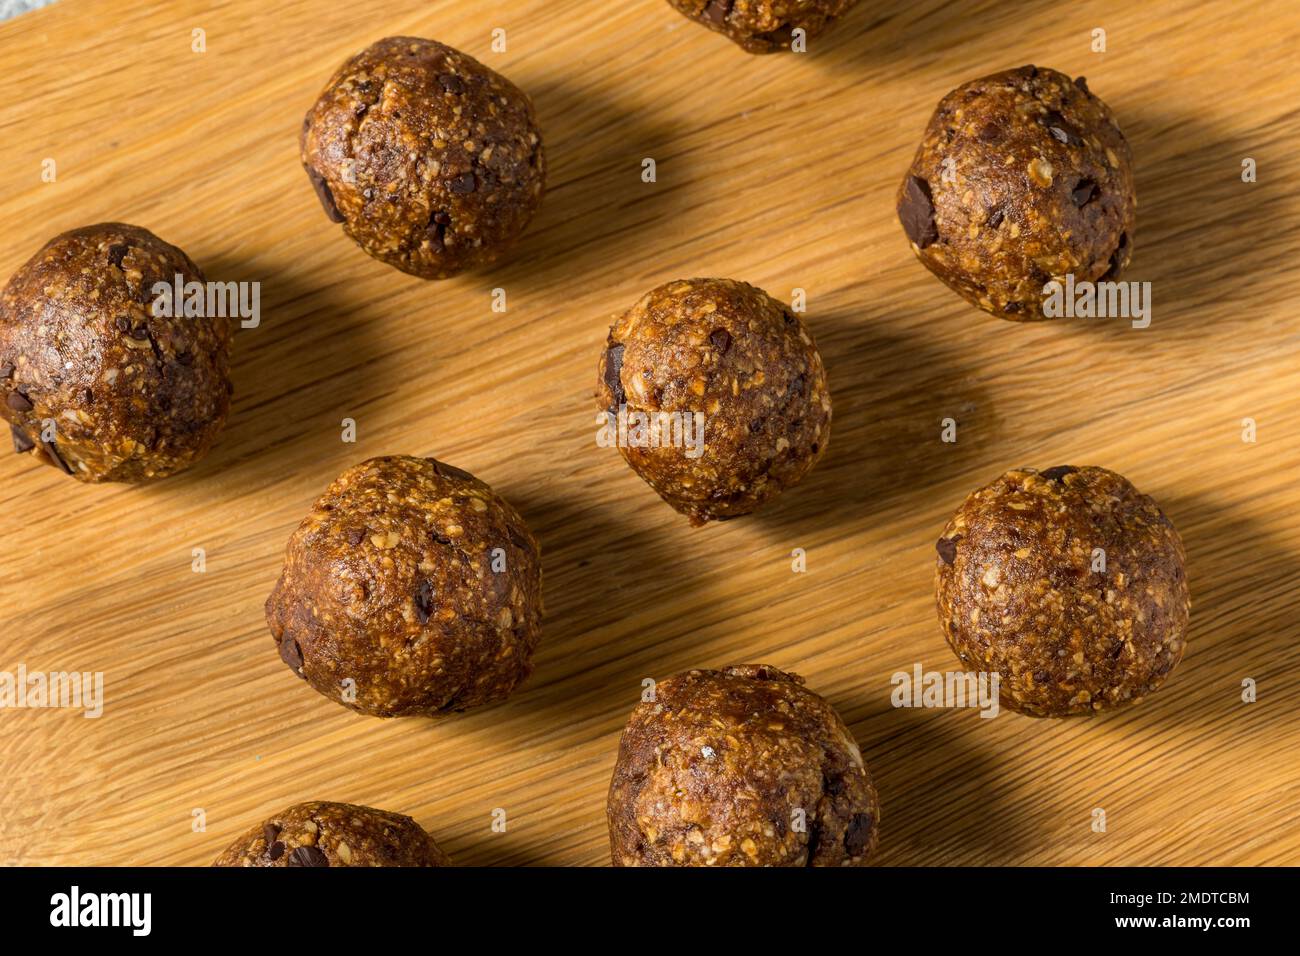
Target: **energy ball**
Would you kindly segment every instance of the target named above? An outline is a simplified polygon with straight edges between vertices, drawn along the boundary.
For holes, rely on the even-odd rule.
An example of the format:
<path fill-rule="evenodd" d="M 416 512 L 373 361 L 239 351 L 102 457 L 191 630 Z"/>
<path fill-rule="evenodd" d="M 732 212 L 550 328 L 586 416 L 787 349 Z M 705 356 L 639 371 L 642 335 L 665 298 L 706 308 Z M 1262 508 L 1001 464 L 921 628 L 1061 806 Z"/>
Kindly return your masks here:
<path fill-rule="evenodd" d="M 1014 470 L 970 495 L 949 522 L 937 544 L 937 605 L 948 643 L 968 669 L 1000 674 L 1000 703 L 1025 715 L 1047 717 L 1082 715 L 1135 702 L 1162 685 L 1184 652 L 1190 607 L 1183 545 L 1174 527 L 1151 498 L 1138 492 L 1128 480 L 1104 468 L 1060 466 L 1042 470 Z"/>
<path fill-rule="evenodd" d="M 329 487 L 288 542 L 283 572 L 266 603 L 266 619 L 284 662 L 321 694 L 354 710 L 374 716 L 440 716 L 503 700 L 529 675 L 542 615 L 539 547 L 518 513 L 486 484 L 463 471 L 431 458 L 395 456 L 369 459 L 343 473 Z"/>
<path fill-rule="evenodd" d="M 222 867 L 442 867 L 452 865 L 433 839 L 411 817 L 367 807 L 332 802 L 309 802 L 291 806 L 245 833 L 214 861 L 213 866 Z"/>
<path fill-rule="evenodd" d="M 227 367 L 233 331 L 229 318 L 216 315 L 184 316 L 182 308 L 155 308 L 154 283 L 205 283 L 203 273 L 185 253 L 142 228 L 117 222 L 77 228 L 53 238 L 12 276 L 0 296 L 0 413 L 10 426 L 15 449 L 84 482 L 137 482 L 167 476 L 190 466 L 208 451 L 227 419 L 232 388 Z"/>
<path fill-rule="evenodd" d="M 636 473 L 695 526 L 750 513 L 807 474 L 827 448 L 831 418 L 831 403 L 821 356 L 797 314 L 751 284 L 725 279 L 693 279 L 670 282 L 653 290 L 613 323 L 599 364 L 598 405 L 607 412 L 607 434 Z"/>
<path fill-rule="evenodd" d="M 442 279 L 492 264 L 504 254 L 533 217 L 544 193 L 546 166 L 541 137 L 528 96 L 502 76 L 467 55 L 433 40 L 392 36 L 375 43 L 347 61 L 333 77 L 304 120 L 300 141 L 301 159 L 327 216 L 368 254 L 404 272 L 426 279 Z"/>
<path fill-rule="evenodd" d="M 1027 66 L 968 82 L 942 98 L 898 193 L 897 211 L 905 232 L 921 262 L 965 300 L 1005 320 L 1043 320 L 1044 285 L 1072 274 L 1076 283 L 1117 279 L 1130 261 L 1135 225 L 1136 197 L 1129 145 L 1107 105 L 1090 92 L 1083 77 L 1073 80 L 1058 71 Z"/>
<path fill-rule="evenodd" d="M 729 38 L 749 53 L 762 54 L 792 49 L 795 28 L 804 30 L 807 40 L 817 36 L 856 4 L 859 0 L 668 0 L 672 6 L 688 17 Z"/>
<path fill-rule="evenodd" d="M 624 730 L 607 802 L 613 864 L 619 866 L 830 866 L 863 865 L 876 846 L 879 810 L 873 785 L 853 736 L 827 701 L 802 687 L 803 678 L 765 665 L 739 665 L 717 670 L 691 670 L 658 683 L 653 700 L 639 703 Z"/>

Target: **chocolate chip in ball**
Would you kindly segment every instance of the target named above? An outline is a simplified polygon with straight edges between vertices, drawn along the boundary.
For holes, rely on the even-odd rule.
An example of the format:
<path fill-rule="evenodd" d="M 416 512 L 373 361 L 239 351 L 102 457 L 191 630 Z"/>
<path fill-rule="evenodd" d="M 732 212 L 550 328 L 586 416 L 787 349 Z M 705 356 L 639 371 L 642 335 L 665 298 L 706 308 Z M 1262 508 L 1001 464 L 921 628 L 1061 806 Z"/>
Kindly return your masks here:
<path fill-rule="evenodd" d="M 345 218 L 337 207 L 330 187 L 323 177 L 308 166 L 307 173 L 325 213 L 332 223 L 345 223 Z"/>
<path fill-rule="evenodd" d="M 316 847 L 308 846 L 298 846 L 290 853 L 288 867 L 329 867 L 329 861 L 325 854 Z"/>
<path fill-rule="evenodd" d="M 909 174 L 898 209 L 898 214 L 906 234 L 911 242 L 924 249 L 938 239 L 938 235 L 930 186 L 927 181 L 914 175 Z"/>
<path fill-rule="evenodd" d="M 936 542 L 936 550 L 939 556 L 946 564 L 950 566 L 954 564 L 957 551 L 957 539 L 941 538 Z"/>
<path fill-rule="evenodd" d="M 1062 481 L 1066 475 L 1071 474 L 1079 470 L 1075 467 L 1071 466 L 1056 466 L 1042 471 L 1039 473 L 1042 478 L 1054 481 Z"/>
<path fill-rule="evenodd" d="M 1097 184 L 1090 179 L 1081 179 L 1071 192 L 1072 199 L 1077 208 L 1081 208 L 1093 200 L 1097 195 L 1099 190 Z"/>
<path fill-rule="evenodd" d="M 11 433 L 16 454 L 30 452 L 35 446 L 35 444 L 25 432 L 14 425 L 11 425 Z"/>
<path fill-rule="evenodd" d="M 430 618 L 435 608 L 435 596 L 433 584 L 427 579 L 423 579 L 418 584 L 415 597 L 415 606 L 417 618 L 420 624 L 426 624 Z"/>
<path fill-rule="evenodd" d="M 297 641 L 290 638 L 285 638 L 278 643 L 278 649 L 281 658 L 296 674 L 302 666 L 303 662 L 300 648 Z"/>
<path fill-rule="evenodd" d="M 32 410 L 34 406 L 26 394 L 19 390 L 11 391 L 5 400 L 9 408 L 17 412 L 26 412 Z"/>

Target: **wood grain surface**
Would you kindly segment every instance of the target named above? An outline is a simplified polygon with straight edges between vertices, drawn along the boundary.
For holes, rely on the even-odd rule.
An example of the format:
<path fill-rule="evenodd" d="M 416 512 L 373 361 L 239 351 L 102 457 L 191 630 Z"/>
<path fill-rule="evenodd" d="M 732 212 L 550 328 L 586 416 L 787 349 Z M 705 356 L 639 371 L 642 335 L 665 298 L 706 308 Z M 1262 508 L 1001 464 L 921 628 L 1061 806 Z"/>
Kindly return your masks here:
<path fill-rule="evenodd" d="M 99 720 L 68 710 L 0 709 L 0 861 L 10 864 L 206 864 L 241 831 L 296 800 L 344 800 L 410 813 L 462 864 L 608 864 L 604 801 L 621 728 L 647 677 L 736 662 L 766 662 L 801 673 L 851 724 L 877 782 L 883 809 L 879 864 L 1300 864 L 1300 631 L 1294 606 L 1300 582 L 1300 323 L 1296 75 L 1300 11 L 1293 2 L 1017 3 L 867 0 L 806 54 L 752 58 L 655 0 L 455 0 L 174 2 L 63 0 L 0 27 L 0 275 L 7 276 L 58 231 L 108 219 L 141 224 L 183 248 L 215 279 L 262 282 L 262 325 L 236 336 L 232 419 L 212 455 L 188 473 L 149 486 L 85 486 L 7 451 L 0 459 L 0 669 L 103 671 L 106 703 Z M 361 458 L 392 453 L 433 454 L 482 476 L 520 509 L 543 544 L 547 619 L 533 679 L 505 705 L 444 722 L 355 716 L 304 687 L 278 659 L 261 613 L 289 534 L 330 479 Z M 1185 537 L 1194 602 L 1189 653 L 1164 688 L 1135 709 L 1070 722 L 891 707 L 891 673 L 955 667 L 933 610 L 933 541 L 965 494 L 1012 466 L 1066 463 L 1109 466 L 1155 497 Z M 1010 325 L 971 309 L 916 263 L 893 213 L 893 194 L 938 98 L 964 79 L 1031 62 L 1083 75 L 1114 110 L 1134 147 L 1140 208 L 1131 278 L 1152 282 L 1155 312 L 1145 331 L 1114 320 Z M 367 258 L 326 220 L 296 157 L 299 121 L 330 74 L 351 52 L 392 33 L 435 37 L 484 60 L 534 96 L 551 163 L 550 194 L 513 260 L 488 274 L 424 284 Z M 693 531 L 595 438 L 594 372 L 611 316 L 660 281 L 704 274 L 746 279 L 785 300 L 799 286 L 828 368 L 836 415 L 829 453 L 809 479 L 754 517 Z M 957 443 L 940 441 L 943 417 L 959 421 Z M 359 423 L 355 445 L 340 440 L 342 418 Z M 1258 183 L 1241 182 L 1244 158 L 1257 160 Z M 791 572 L 794 548 L 807 549 L 807 573 Z M 658 182 L 641 182 L 645 157 L 657 160 Z M 1107 52 L 1090 50 L 1095 27 L 1107 30 Z M 57 160 L 57 182 L 41 181 L 43 159 Z M 1257 681 L 1258 702 L 1241 702 L 1244 679 Z M 206 573 L 190 569 L 194 547 L 206 549 Z M 193 29 L 206 30 L 207 52 L 191 52 Z M 490 309 L 496 287 L 507 290 L 507 313 Z M 1257 421 L 1257 442 L 1242 441 L 1243 418 Z M 506 29 L 507 51 L 491 51 L 495 27 Z M 506 809 L 507 831 L 493 832 L 493 809 Z"/>

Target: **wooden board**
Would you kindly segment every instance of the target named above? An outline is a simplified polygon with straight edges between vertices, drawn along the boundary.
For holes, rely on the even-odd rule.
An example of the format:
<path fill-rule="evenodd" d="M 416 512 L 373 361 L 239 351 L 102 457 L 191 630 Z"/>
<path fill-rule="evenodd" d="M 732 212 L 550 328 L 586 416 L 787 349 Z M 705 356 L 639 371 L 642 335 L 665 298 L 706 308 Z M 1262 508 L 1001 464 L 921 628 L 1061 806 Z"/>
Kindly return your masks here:
<path fill-rule="evenodd" d="M 496 0 L 234 3 L 63 0 L 1 26 L 0 275 L 7 276 L 57 231 L 106 219 L 140 223 L 187 250 L 215 279 L 262 282 L 262 327 L 237 335 L 232 419 L 214 454 L 187 474 L 147 487 L 83 486 L 7 452 L 0 460 L 0 669 L 103 671 L 107 703 L 97 721 L 66 710 L 0 710 L 0 861 L 11 864 L 204 864 L 261 817 L 301 799 L 342 799 L 411 813 L 463 864 L 607 864 L 604 800 L 620 730 L 644 679 L 695 666 L 762 661 L 800 672 L 838 707 L 862 744 L 883 800 L 881 864 L 1300 864 L 1300 632 L 1294 607 L 1300 577 L 1297 161 L 1295 88 L 1300 12 L 1294 4 L 867 1 L 804 56 L 751 58 L 656 1 Z M 543 543 L 547 620 L 534 678 L 505 705 L 448 722 L 380 721 L 350 714 L 302 686 L 276 657 L 261 614 L 288 536 L 327 482 L 352 462 L 381 453 L 434 454 L 481 475 L 519 507 Z M 1166 687 L 1135 710 L 1065 723 L 890 707 L 891 673 L 954 667 L 932 608 L 933 541 L 964 494 L 1010 467 L 1066 462 L 1118 469 L 1158 500 L 1185 536 L 1194 601 L 1190 652 Z M 1153 324 L 1073 320 L 1027 327 L 999 322 L 967 307 L 914 261 L 893 213 L 893 195 L 935 102 L 961 80 L 1029 62 L 1083 75 L 1116 112 L 1135 149 L 1140 208 L 1132 277 L 1153 282 Z M 297 161 L 297 125 L 332 70 L 354 50 L 391 33 L 436 36 L 502 71 L 535 97 L 553 171 L 547 202 L 511 263 L 486 275 L 422 284 L 365 257 L 326 220 Z M 799 286 L 829 370 L 836 420 L 829 454 L 806 483 L 754 518 L 693 531 L 594 438 L 594 371 L 611 316 L 658 282 L 699 274 L 744 278 L 785 299 Z M 940 441 L 942 418 L 959 420 L 957 443 Z M 340 441 L 342 418 L 358 421 L 357 443 Z M 807 549 L 807 573 L 791 572 L 792 549 Z M 1241 182 L 1245 157 L 1257 160 L 1259 182 Z M 657 160 L 657 183 L 640 180 L 645 157 Z M 490 310 L 496 287 L 507 290 L 508 313 Z M 1107 52 L 1090 51 L 1095 27 L 1107 30 Z M 491 52 L 494 27 L 506 29 L 507 52 Z M 1258 682 L 1258 702 L 1241 702 L 1245 678 Z M 57 160 L 57 182 L 41 181 L 43 159 Z M 194 547 L 206 549 L 206 573 L 191 571 Z M 1258 441 L 1242 441 L 1242 419 L 1257 421 Z M 193 29 L 206 30 L 206 53 L 191 52 Z M 493 809 L 507 810 L 507 831 L 492 831 Z M 1092 831 L 1093 809 L 1105 809 L 1106 833 Z"/>

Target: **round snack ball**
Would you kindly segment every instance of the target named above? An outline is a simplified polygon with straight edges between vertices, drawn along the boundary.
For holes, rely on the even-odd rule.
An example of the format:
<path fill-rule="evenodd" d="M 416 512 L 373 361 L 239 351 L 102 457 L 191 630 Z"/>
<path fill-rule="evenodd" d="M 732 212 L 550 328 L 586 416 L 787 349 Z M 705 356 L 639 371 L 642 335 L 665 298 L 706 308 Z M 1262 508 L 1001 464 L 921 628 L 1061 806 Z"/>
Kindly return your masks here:
<path fill-rule="evenodd" d="M 499 260 L 529 223 L 542 200 L 547 166 L 531 100 L 507 79 L 463 53 L 435 41 L 408 37 L 390 37 L 376 42 L 343 64 L 304 119 L 300 143 L 301 159 L 327 215 L 368 254 L 404 272 L 427 279 L 443 279 Z"/>
<path fill-rule="evenodd" d="M 209 451 L 228 415 L 231 390 L 228 359 L 233 332 L 230 320 L 222 316 L 164 314 L 183 311 L 184 300 L 155 316 L 155 283 L 205 283 L 204 275 L 185 253 L 142 228 L 118 223 L 105 223 L 72 230 L 54 238 L 16 272 L 0 294 L 0 412 L 9 423 L 15 448 L 84 482 L 136 482 L 170 475 L 191 465 Z"/>
<path fill-rule="evenodd" d="M 688 17 L 726 36 L 749 53 L 760 54 L 791 50 L 795 29 L 803 29 L 807 40 L 818 35 L 856 4 L 859 0 L 669 0 L 670 4 Z"/>
<path fill-rule="evenodd" d="M 937 544 L 937 604 L 947 641 L 968 669 L 1000 674 L 1000 704 L 1027 715 L 1053 717 L 1087 714 L 1137 701 L 1161 685 L 1184 653 L 1190 606 L 1183 546 L 1174 527 L 1150 497 L 1140 493 L 1122 475 L 1097 467 L 1058 466 L 1041 471 L 1013 470 L 969 496 L 949 522 Z"/>
<path fill-rule="evenodd" d="M 876 846 L 879 810 L 872 782 L 853 737 L 829 702 L 802 687 L 803 678 L 765 665 L 737 665 L 718 670 L 691 670 L 658 683 L 653 699 L 636 707 L 623 733 L 610 789 L 607 808 L 613 863 L 618 866 L 862 866 Z"/>
<path fill-rule="evenodd" d="M 599 366 L 598 405 L 611 416 L 610 438 L 615 438 L 627 463 L 666 501 L 696 526 L 749 513 L 806 475 L 826 449 L 831 421 L 831 403 L 821 356 L 799 316 L 763 291 L 743 282 L 724 279 L 693 279 L 670 282 L 653 290 L 613 323 Z M 691 442 L 695 422 L 703 422 L 703 443 Z M 618 424 L 621 408 L 628 427 Z"/>
<path fill-rule="evenodd" d="M 1130 260 L 1135 226 L 1136 197 L 1129 145 L 1106 104 L 1089 91 L 1083 76 L 1074 81 L 1058 71 L 1027 66 L 967 82 L 943 98 L 931 120 L 898 194 L 898 216 L 917 256 L 937 277 L 969 302 L 1006 320 L 1043 320 L 1044 286 L 1072 274 L 1076 283 L 1117 279 Z"/>
<path fill-rule="evenodd" d="M 538 546 L 517 512 L 484 483 L 465 472 L 429 458 L 398 456 L 369 459 L 343 473 L 325 492 L 288 542 L 283 573 L 266 603 L 266 619 L 285 663 L 320 693 L 357 711 L 376 716 L 437 716 L 503 700 L 531 673 L 531 655 L 540 639 L 541 567 Z"/>
<path fill-rule="evenodd" d="M 222 867 L 442 867 L 452 865 L 429 834 L 408 816 L 362 806 L 329 802 L 308 802 L 289 807 L 245 833 L 214 861 L 213 866 Z"/>

